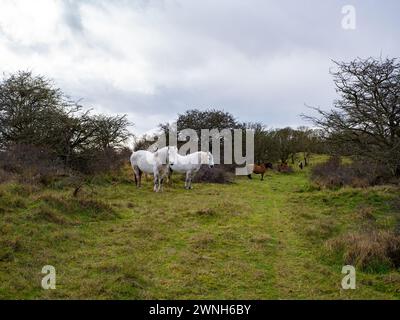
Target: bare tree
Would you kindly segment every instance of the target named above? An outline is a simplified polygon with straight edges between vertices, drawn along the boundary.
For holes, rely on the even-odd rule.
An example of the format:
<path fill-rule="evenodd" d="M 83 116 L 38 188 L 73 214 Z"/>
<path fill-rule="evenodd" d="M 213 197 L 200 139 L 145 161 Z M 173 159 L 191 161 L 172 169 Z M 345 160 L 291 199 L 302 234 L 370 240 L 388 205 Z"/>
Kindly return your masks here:
<path fill-rule="evenodd" d="M 116 148 L 121 147 L 124 142 L 133 135 L 128 131 L 128 126 L 132 125 L 128 120 L 126 115 L 109 116 L 103 115 L 97 115 L 92 118 L 94 129 L 95 127 L 94 136 L 94 143 L 103 150 L 111 148 Z"/>
<path fill-rule="evenodd" d="M 285 127 L 287 128 L 277 129 L 271 132 L 274 143 L 275 152 L 277 153 L 277 158 L 283 163 L 287 162 L 291 156 L 294 162 L 294 157 L 297 152 L 297 146 L 295 142 L 295 130 L 289 127 Z"/>
<path fill-rule="evenodd" d="M 51 81 L 41 76 L 32 76 L 31 72 L 18 72 L 3 81 L 0 85 L 0 143 L 3 147 L 10 144 L 24 143 L 25 144 L 45 144 L 50 132 L 58 129 L 54 120 L 64 113 L 64 109 L 67 103 L 59 89 L 54 87 Z"/>
<path fill-rule="evenodd" d="M 334 103 L 334 110 L 324 111 L 318 108 L 313 108 L 319 113 L 320 117 L 303 116 L 312 121 L 319 127 L 324 130 L 326 136 L 333 146 L 350 150 L 353 155 L 383 164 L 390 170 L 393 175 L 400 176 L 400 65 L 396 59 L 377 59 L 369 58 L 364 60 L 357 59 L 348 63 L 344 62 L 335 62 L 338 71 L 332 73 L 337 92 L 341 96 Z"/>
<path fill-rule="evenodd" d="M 273 161 L 272 156 L 273 148 L 270 137 L 268 134 L 268 131 L 265 125 L 259 122 L 253 123 L 245 123 L 246 129 L 254 130 L 254 158 L 256 163 L 264 163 L 268 161 Z"/>
<path fill-rule="evenodd" d="M 59 159 L 63 160 L 64 164 L 68 166 L 77 159 L 82 163 L 88 159 L 96 157 L 100 150 L 110 153 L 110 149 L 120 148 L 130 135 L 128 128 L 130 124 L 125 115 L 121 116 L 91 115 L 91 112 L 78 103 L 70 100 L 61 90 L 54 85 L 52 81 L 42 76 L 36 76 L 29 72 L 17 72 L 4 79 L 0 84 L 0 149 L 6 150 L 18 145 L 33 146 L 44 149 Z"/>
<path fill-rule="evenodd" d="M 319 133 L 319 130 L 314 130 L 305 126 L 301 126 L 294 131 L 295 149 L 296 152 L 301 154 L 304 166 L 308 166 L 310 158 L 313 153 L 323 153 L 321 146 L 322 146 L 322 140 Z"/>
<path fill-rule="evenodd" d="M 233 141 L 226 140 L 220 132 L 226 129 L 231 131 L 232 134 L 234 129 L 240 129 L 245 128 L 243 124 L 239 123 L 231 113 L 215 109 L 200 110 L 196 109 L 191 109 L 182 114 L 179 114 L 176 123 L 176 129 L 178 136 L 186 129 L 193 129 L 199 138 L 203 138 L 201 134 L 202 129 L 206 129 L 210 130 L 217 129 L 214 131 L 210 131 L 210 136 L 208 137 L 209 143 L 209 149 L 216 153 L 216 150 L 213 150 L 213 141 L 219 141 L 219 147 L 221 163 L 224 163 L 224 148 L 226 143 L 233 143 Z M 168 135 L 170 128 L 167 124 L 159 124 L 160 131 L 166 134 L 167 144 L 169 144 Z M 198 142 L 198 148 L 201 149 L 204 142 L 199 139 Z M 177 145 L 185 143 L 181 141 Z"/>

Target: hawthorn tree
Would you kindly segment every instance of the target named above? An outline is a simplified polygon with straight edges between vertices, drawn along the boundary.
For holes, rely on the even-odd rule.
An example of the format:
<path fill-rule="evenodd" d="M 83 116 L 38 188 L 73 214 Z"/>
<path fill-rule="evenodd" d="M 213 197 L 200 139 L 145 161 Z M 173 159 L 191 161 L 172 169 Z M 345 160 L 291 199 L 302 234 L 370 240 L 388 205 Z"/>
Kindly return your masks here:
<path fill-rule="evenodd" d="M 76 159 L 81 159 L 84 154 L 86 159 L 95 158 L 101 152 L 123 147 L 123 143 L 129 138 L 130 134 L 128 130 L 129 123 L 125 115 L 119 116 L 95 115 L 78 103 L 70 100 L 51 80 L 39 75 L 34 75 L 30 72 L 21 71 L 4 78 L 0 83 L 0 151 L 14 150 L 13 146 L 32 146 L 43 150 L 64 162 L 68 166 Z"/>
<path fill-rule="evenodd" d="M 397 59 L 379 59 L 370 58 L 366 59 L 359 59 L 349 62 L 334 62 L 338 70 L 332 73 L 336 90 L 340 97 L 334 102 L 334 108 L 328 112 L 314 107 L 320 116 L 315 117 L 305 116 L 325 132 L 326 137 L 333 147 L 337 149 L 350 151 L 352 155 L 377 163 L 384 165 L 393 176 L 400 176 L 400 64 Z"/>

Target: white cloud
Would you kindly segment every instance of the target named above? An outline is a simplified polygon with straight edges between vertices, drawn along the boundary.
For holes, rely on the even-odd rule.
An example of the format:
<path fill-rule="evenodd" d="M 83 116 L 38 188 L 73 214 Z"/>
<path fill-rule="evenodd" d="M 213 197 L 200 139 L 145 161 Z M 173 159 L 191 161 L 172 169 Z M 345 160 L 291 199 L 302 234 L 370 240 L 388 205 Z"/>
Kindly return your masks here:
<path fill-rule="evenodd" d="M 40 44 L 45 44 L 49 42 L 57 43 L 63 40 L 59 36 L 58 29 L 59 25 L 57 23 L 60 17 L 60 6 L 56 1 L 48 0 L 25 1 L 1 0 L 0 22 L 0 26 L 5 36 L 15 44 L 19 44 L 25 46 Z"/>
<path fill-rule="evenodd" d="M 340 29 L 342 3 L 310 0 L 303 3 L 295 1 L 197 1 L 167 1 L 43 0 L 0 0 L 0 71 L 10 72 L 22 69 L 29 69 L 55 79 L 58 85 L 75 98 L 80 98 L 100 112 L 117 113 L 128 113 L 132 122 L 136 122 L 136 131 L 143 132 L 152 128 L 160 122 L 173 119 L 177 113 L 193 107 L 219 107 L 231 112 L 240 119 L 265 121 L 270 126 L 301 124 L 298 114 L 305 111 L 304 103 L 329 106 L 334 98 L 334 90 L 328 70 L 332 66 L 331 59 L 350 59 L 359 56 L 399 54 L 400 44 L 393 40 L 400 37 L 396 13 L 400 7 L 397 1 L 387 1 L 386 6 L 373 6 L 371 1 L 355 1 L 358 17 L 358 28 L 353 33 Z"/>

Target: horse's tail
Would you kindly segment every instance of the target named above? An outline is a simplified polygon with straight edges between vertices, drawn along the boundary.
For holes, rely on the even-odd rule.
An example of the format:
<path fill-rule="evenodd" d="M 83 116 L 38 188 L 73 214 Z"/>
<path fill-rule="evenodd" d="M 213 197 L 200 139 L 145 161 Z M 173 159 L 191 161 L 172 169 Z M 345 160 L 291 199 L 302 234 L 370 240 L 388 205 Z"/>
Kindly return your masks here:
<path fill-rule="evenodd" d="M 135 154 L 137 153 L 133 152 L 130 157 L 130 161 L 132 168 L 133 169 L 134 169 L 135 161 Z"/>

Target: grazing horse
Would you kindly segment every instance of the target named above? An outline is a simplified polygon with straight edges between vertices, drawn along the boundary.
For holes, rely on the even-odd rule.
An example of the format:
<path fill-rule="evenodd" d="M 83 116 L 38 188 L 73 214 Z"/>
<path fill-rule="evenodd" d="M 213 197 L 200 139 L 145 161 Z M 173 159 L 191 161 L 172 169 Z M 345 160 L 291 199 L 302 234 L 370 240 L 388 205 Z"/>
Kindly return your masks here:
<path fill-rule="evenodd" d="M 264 179 L 264 175 L 268 168 L 269 169 L 273 169 L 273 167 L 272 163 L 262 163 L 264 164 L 252 165 L 248 165 L 248 173 L 249 171 L 248 178 L 251 179 L 252 179 L 251 173 L 252 175 L 252 173 L 261 175 L 261 181 L 265 180 Z"/>
<path fill-rule="evenodd" d="M 171 153 L 169 166 L 173 173 L 174 172 L 182 173 L 186 174 L 185 183 L 185 189 L 192 189 L 192 179 L 194 174 L 199 171 L 200 167 L 204 164 L 207 164 L 211 169 L 214 165 L 214 161 L 213 156 L 210 152 L 197 152 L 184 156 L 180 155 L 178 152 L 174 152 L 173 155 Z"/>
<path fill-rule="evenodd" d="M 154 178 L 154 191 L 157 192 L 162 191 L 162 185 L 164 177 L 168 174 L 169 162 L 169 156 L 172 151 L 175 147 L 165 147 L 160 149 L 153 153 L 153 152 L 142 150 L 137 151 L 132 153 L 130 160 L 134 172 L 135 182 L 137 187 L 140 188 L 141 186 L 141 179 L 143 173 L 148 174 L 153 174 Z"/>

